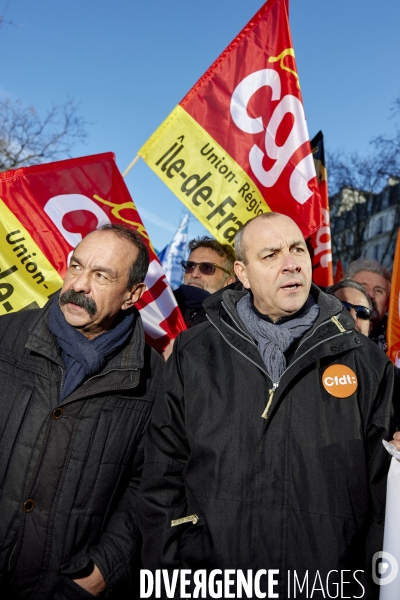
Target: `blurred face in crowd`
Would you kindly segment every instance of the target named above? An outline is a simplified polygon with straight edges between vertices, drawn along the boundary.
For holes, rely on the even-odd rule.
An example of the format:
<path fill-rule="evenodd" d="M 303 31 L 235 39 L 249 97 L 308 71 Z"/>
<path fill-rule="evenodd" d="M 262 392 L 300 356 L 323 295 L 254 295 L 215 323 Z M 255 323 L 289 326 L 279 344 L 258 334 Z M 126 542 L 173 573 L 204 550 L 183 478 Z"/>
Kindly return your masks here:
<path fill-rule="evenodd" d="M 263 314 L 267 315 L 274 321 L 289 316 L 299 310 L 305 303 L 308 297 L 311 285 L 311 260 L 302 233 L 293 220 L 288 217 L 282 215 L 267 219 L 260 217 L 250 222 L 244 231 L 242 240 L 246 258 L 246 262 L 236 261 L 235 270 L 237 276 L 244 286 L 252 291 L 254 298 L 254 305 Z"/>
<path fill-rule="evenodd" d="M 353 288 L 349 287 L 347 288 L 342 288 L 334 292 L 334 294 L 340 301 L 344 301 L 356 306 L 363 306 L 369 309 L 369 304 L 367 299 L 362 292 Z M 350 312 L 355 321 L 355 330 L 367 336 L 369 335 L 371 328 L 371 324 L 370 320 L 364 320 L 358 317 L 356 313 L 356 309 L 352 308 L 351 307 Z"/>
<path fill-rule="evenodd" d="M 129 271 L 139 252 L 133 244 L 111 232 L 94 231 L 84 238 L 74 250 L 59 298 L 60 307 L 67 322 L 72 326 L 79 330 L 89 339 L 93 338 L 110 329 L 119 311 L 128 309 L 139 299 L 145 289 L 143 284 L 136 285 L 129 291 L 128 286 Z"/>
<path fill-rule="evenodd" d="M 199 265 L 197 265 L 192 273 L 185 273 L 184 278 L 184 284 L 200 288 L 210 293 L 213 293 L 234 282 L 235 278 L 226 273 L 225 271 L 217 267 L 213 275 L 201 274 Z M 221 256 L 213 249 L 205 247 L 199 247 L 192 251 L 188 257 L 188 261 L 199 263 L 205 262 L 215 264 L 220 267 L 226 268 L 225 265 L 225 258 Z"/>
<path fill-rule="evenodd" d="M 381 320 L 386 313 L 388 309 L 390 289 L 389 282 L 382 276 L 377 273 L 369 271 L 361 271 L 351 278 L 360 283 L 366 290 L 371 299 L 375 302 L 378 314 L 378 317 L 375 324 Z"/>

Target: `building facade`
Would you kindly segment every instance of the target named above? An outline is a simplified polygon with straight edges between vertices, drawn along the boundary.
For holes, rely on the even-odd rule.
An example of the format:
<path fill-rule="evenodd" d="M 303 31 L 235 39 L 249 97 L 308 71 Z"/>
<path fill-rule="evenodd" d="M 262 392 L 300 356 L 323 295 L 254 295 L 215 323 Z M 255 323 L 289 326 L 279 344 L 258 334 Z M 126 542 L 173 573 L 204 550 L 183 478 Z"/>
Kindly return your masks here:
<path fill-rule="evenodd" d="M 330 198 L 330 212 L 333 258 L 334 266 L 340 258 L 345 269 L 354 260 L 360 257 L 372 258 L 382 263 L 391 270 L 393 263 L 395 249 L 400 222 L 400 179 L 390 178 L 384 189 L 379 193 L 363 192 L 347 188 L 343 188 L 339 193 Z"/>

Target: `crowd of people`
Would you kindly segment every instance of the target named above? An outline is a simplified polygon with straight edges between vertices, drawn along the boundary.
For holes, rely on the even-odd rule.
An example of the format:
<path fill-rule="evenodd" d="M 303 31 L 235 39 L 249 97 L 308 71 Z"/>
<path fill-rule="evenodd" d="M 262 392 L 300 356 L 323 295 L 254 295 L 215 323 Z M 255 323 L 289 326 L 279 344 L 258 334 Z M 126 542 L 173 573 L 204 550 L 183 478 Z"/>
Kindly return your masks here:
<path fill-rule="evenodd" d="M 385 354 L 390 275 L 378 262 L 362 258 L 350 264 L 343 281 L 324 291 L 313 284 L 311 260 L 302 233 L 294 221 L 279 213 L 267 213 L 249 220 L 236 234 L 234 249 L 207 236 L 190 242 L 188 259 L 182 262 L 184 282 L 174 293 L 187 325 L 163 358 L 145 343 L 141 319 L 135 305 L 145 290 L 144 281 L 149 262 L 147 250 L 138 233 L 119 225 L 105 225 L 85 237 L 73 252 L 62 289 L 42 308 L 1 316 L 0 320 L 0 597 L 5 600 L 160 597 L 218 597 L 202 580 L 217 570 L 232 594 L 219 597 L 240 597 L 238 584 L 247 576 L 247 597 L 309 598 L 346 597 L 377 599 L 380 592 L 373 569 L 375 553 L 382 551 L 387 473 L 391 459 L 381 440 L 391 441 L 400 450 L 394 406 L 394 367 Z M 151 573 L 163 570 L 164 583 L 141 597 L 139 570 Z M 164 581 L 175 573 L 176 592 L 171 595 Z M 276 576 L 272 587 L 269 572 Z"/>

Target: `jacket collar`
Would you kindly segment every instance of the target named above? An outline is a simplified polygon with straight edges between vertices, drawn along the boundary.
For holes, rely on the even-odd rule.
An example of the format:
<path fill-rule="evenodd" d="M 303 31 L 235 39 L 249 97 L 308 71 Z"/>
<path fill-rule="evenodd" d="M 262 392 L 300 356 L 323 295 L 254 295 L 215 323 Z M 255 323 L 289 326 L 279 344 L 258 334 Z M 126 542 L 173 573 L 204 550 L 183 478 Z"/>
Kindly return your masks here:
<path fill-rule="evenodd" d="M 100 372 L 88 380 L 97 380 L 96 387 L 101 386 L 102 392 L 106 382 L 102 377 L 113 371 L 126 371 L 127 375 L 125 381 L 122 385 L 123 388 L 136 386 L 138 381 L 136 376 L 133 377 L 131 372 L 138 372 L 144 365 L 144 355 L 145 339 L 141 317 L 138 312 L 135 319 L 135 323 L 132 335 L 128 344 L 115 356 L 109 360 Z M 55 336 L 49 331 L 48 324 L 51 301 L 49 301 L 42 310 L 39 311 L 29 330 L 29 333 L 25 347 L 45 357 L 53 362 L 63 368 L 64 364 L 60 356 Z M 72 395 L 68 397 L 68 400 L 83 395 L 79 392 L 85 384 L 84 382 Z M 94 385 L 89 385 L 86 389 L 92 389 Z M 115 390 L 115 381 L 111 385 Z M 109 388 L 111 384 L 109 381 L 106 387 Z"/>
<path fill-rule="evenodd" d="M 338 299 L 334 296 L 326 294 L 313 284 L 310 291 L 320 307 L 320 312 L 313 326 L 302 338 L 285 371 L 278 382 L 273 382 L 267 372 L 256 344 L 247 331 L 241 321 L 236 309 L 236 304 L 247 292 L 237 288 L 237 283 L 214 294 L 204 302 L 208 318 L 229 345 L 244 356 L 266 374 L 269 380 L 270 400 L 266 409 L 264 433 L 284 395 L 285 390 L 303 369 L 327 356 L 336 356 L 353 349 L 362 347 L 366 342 L 362 341 L 363 336 L 354 331 L 354 320 Z"/>
<path fill-rule="evenodd" d="M 236 305 L 241 298 L 248 293 L 240 284 L 235 283 L 213 294 L 202 303 L 206 310 L 208 318 L 216 325 L 218 325 L 218 320 L 226 318 L 223 316 L 224 310 L 230 315 L 234 316 L 234 320 L 240 325 L 242 330 L 249 335 L 246 330 L 236 310 Z M 322 323 L 334 317 L 338 317 L 341 323 L 346 330 L 354 329 L 354 321 L 350 314 L 344 309 L 342 304 L 335 296 L 326 294 L 319 288 L 312 283 L 310 292 L 320 307 L 320 311 L 311 331 L 311 332 Z"/>
<path fill-rule="evenodd" d="M 295 352 L 291 358 L 286 370 L 281 379 L 283 384 L 287 379 L 286 372 L 292 377 L 308 365 L 324 356 L 333 355 L 340 351 L 344 351 L 363 346 L 362 335 L 357 334 L 354 330 L 354 320 L 336 297 L 324 293 L 317 286 L 312 285 L 310 292 L 314 297 L 320 308 L 319 314 L 311 329 L 301 339 Z M 246 329 L 239 316 L 236 309 L 236 303 L 248 292 L 239 288 L 236 283 L 214 294 L 203 303 L 209 320 L 220 333 L 228 344 L 246 357 L 270 378 L 266 371 L 257 345 Z"/>

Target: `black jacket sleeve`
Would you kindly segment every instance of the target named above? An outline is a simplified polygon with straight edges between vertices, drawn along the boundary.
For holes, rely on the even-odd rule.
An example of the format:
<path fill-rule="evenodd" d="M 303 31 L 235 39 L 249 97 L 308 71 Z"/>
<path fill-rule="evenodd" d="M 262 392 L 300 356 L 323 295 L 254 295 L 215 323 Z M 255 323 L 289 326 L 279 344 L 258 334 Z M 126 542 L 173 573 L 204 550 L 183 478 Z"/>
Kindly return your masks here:
<path fill-rule="evenodd" d="M 92 561 L 97 565 L 105 580 L 108 592 L 113 592 L 119 589 L 136 589 L 140 564 L 140 533 L 138 525 L 137 508 L 137 495 L 143 469 L 145 438 L 149 418 L 143 428 L 141 437 L 135 447 L 131 465 L 130 476 L 124 493 L 112 514 L 107 526 L 100 539 L 98 544 L 89 548 L 88 553 Z M 149 394 L 150 399 L 155 396 L 159 387 L 164 366 L 164 361 L 152 350 L 152 379 Z"/>
<path fill-rule="evenodd" d="M 185 431 L 183 384 L 179 367 L 179 336 L 171 357 L 167 362 L 162 382 L 156 400 L 147 436 L 145 452 L 145 461 L 138 502 L 139 523 L 142 536 L 142 561 L 144 568 L 153 570 L 163 568 L 179 568 L 179 558 L 178 539 L 181 527 L 171 527 L 172 520 L 187 516 L 187 501 L 182 473 L 185 467 L 190 450 Z"/>

